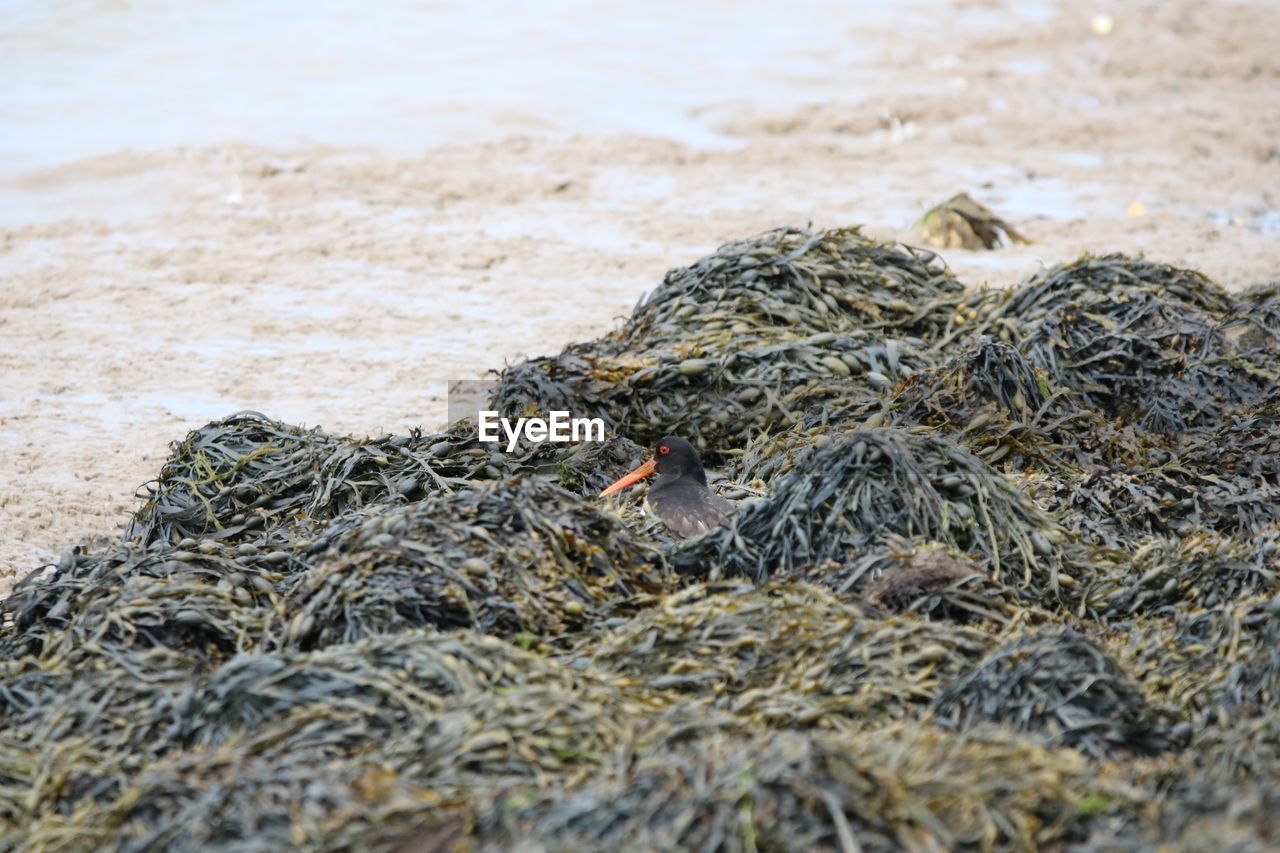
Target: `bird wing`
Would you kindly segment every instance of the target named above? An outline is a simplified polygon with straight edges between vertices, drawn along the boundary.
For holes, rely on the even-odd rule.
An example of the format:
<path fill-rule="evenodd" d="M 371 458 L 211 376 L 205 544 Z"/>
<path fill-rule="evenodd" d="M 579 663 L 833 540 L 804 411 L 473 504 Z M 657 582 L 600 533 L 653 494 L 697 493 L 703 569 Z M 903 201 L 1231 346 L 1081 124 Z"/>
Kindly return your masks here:
<path fill-rule="evenodd" d="M 696 537 L 725 524 L 736 508 L 734 503 L 717 495 L 705 488 L 682 490 L 674 495 L 651 494 L 650 499 L 654 510 L 673 531 L 683 538 Z"/>

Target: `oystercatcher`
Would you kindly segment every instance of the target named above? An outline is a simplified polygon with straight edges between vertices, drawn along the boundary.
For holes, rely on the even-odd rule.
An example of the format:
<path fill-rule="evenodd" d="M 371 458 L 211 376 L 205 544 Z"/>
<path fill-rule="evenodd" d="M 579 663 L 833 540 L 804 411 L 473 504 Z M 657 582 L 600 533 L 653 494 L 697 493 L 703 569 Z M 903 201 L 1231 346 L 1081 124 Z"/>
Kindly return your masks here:
<path fill-rule="evenodd" d="M 652 510 L 672 531 L 685 538 L 697 536 L 724 524 L 735 509 L 734 503 L 715 494 L 708 487 L 703 466 L 693 446 L 680 437 L 668 436 L 657 444 L 653 457 L 624 476 L 603 491 L 601 497 L 612 494 L 656 472 L 657 477 L 648 494 L 647 503 Z"/>

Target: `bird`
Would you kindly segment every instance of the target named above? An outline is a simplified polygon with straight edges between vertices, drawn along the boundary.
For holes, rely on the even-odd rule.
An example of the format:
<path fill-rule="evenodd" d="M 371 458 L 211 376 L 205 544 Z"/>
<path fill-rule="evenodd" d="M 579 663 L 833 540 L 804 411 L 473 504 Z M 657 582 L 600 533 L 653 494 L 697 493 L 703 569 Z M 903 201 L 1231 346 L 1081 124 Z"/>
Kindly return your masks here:
<path fill-rule="evenodd" d="M 667 436 L 657 443 L 653 456 L 602 491 L 600 497 L 615 493 L 644 478 L 656 474 L 656 479 L 648 494 L 647 502 L 652 511 L 675 533 L 684 538 L 696 537 L 725 524 L 736 508 L 735 503 L 717 495 L 708 488 L 705 472 L 697 452 L 689 442 L 676 436 Z"/>

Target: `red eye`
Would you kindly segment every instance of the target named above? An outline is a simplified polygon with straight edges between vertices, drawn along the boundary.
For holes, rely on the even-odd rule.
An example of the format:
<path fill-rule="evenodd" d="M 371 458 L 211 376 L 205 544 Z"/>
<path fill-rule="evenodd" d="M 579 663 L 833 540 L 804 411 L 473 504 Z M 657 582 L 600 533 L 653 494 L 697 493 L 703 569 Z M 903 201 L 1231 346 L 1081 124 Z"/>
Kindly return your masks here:
<path fill-rule="evenodd" d="M 660 445 L 658 449 L 660 453 L 664 455 L 669 454 L 670 450 L 668 446 L 664 445 Z"/>

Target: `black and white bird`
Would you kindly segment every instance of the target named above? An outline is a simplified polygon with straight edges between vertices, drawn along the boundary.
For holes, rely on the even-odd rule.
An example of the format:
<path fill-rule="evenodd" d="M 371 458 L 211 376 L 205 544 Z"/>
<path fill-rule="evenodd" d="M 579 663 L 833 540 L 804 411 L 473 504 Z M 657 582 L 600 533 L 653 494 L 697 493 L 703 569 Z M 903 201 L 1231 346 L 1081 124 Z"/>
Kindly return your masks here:
<path fill-rule="evenodd" d="M 717 495 L 709 489 L 703 465 L 694 447 L 682 438 L 669 436 L 658 442 L 652 457 L 601 492 L 603 498 L 656 473 L 656 480 L 648 492 L 647 502 L 652 511 L 675 533 L 684 538 L 694 537 L 725 524 L 735 509 L 734 503 Z"/>

